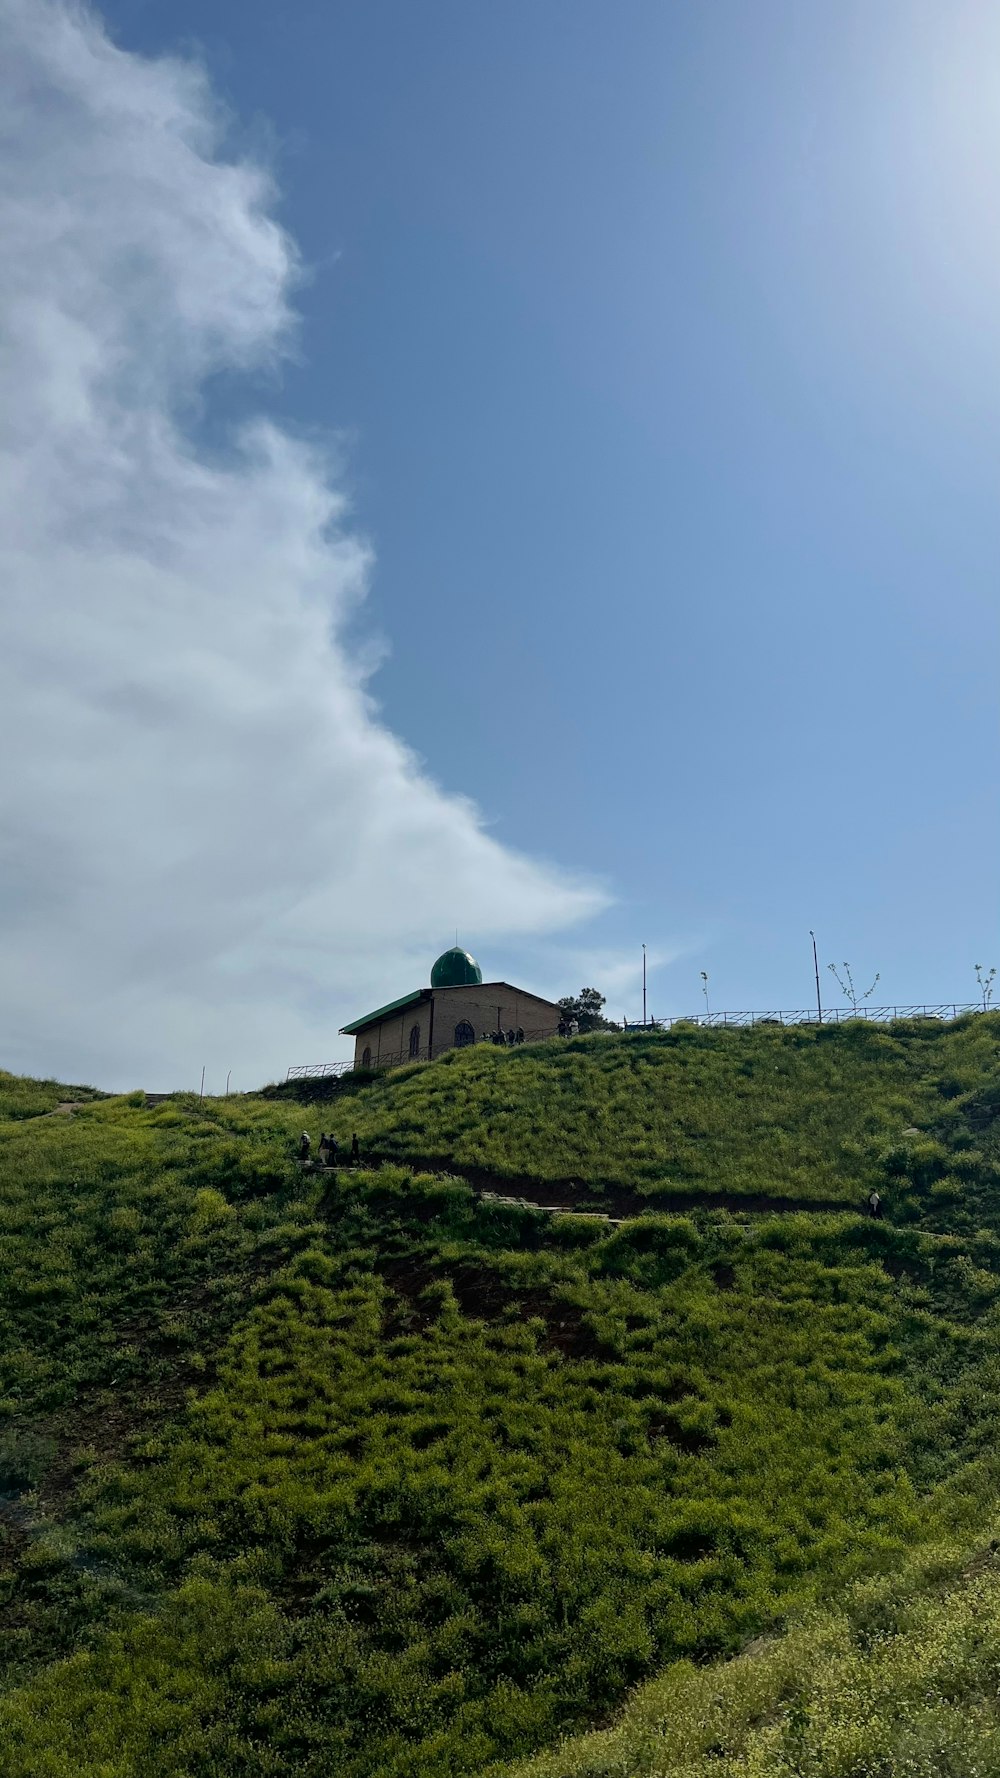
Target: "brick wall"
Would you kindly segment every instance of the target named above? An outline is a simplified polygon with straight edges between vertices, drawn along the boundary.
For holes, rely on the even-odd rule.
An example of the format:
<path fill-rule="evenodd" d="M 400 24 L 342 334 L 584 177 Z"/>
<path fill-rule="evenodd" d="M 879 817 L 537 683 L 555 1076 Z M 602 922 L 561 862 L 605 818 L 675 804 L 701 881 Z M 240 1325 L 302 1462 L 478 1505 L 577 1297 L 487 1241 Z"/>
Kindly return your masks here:
<path fill-rule="evenodd" d="M 433 991 L 433 1057 L 455 1046 L 455 1027 L 464 1020 L 471 1025 L 478 1043 L 484 1031 L 492 1033 L 499 1025 L 504 1030 L 522 1028 L 528 1041 L 556 1034 L 560 1014 L 555 1004 L 502 982 L 437 990 Z M 415 1003 L 356 1034 L 355 1066 L 362 1067 L 365 1049 L 370 1049 L 372 1064 L 404 1061 L 409 1057 L 410 1033 L 415 1025 L 419 1030 L 419 1058 L 428 1060 L 431 1031 L 431 1003 Z"/>
<path fill-rule="evenodd" d="M 433 1050 L 434 1057 L 455 1045 L 455 1027 L 464 1020 L 471 1025 L 477 1042 L 484 1032 L 493 1033 L 499 1027 L 504 1030 L 522 1028 L 532 1039 L 555 1034 L 559 1019 L 558 1009 L 551 1003 L 502 982 L 435 990 Z"/>
<path fill-rule="evenodd" d="M 356 1035 L 355 1066 L 362 1067 L 365 1049 L 371 1049 L 371 1065 L 376 1066 L 382 1061 L 406 1059 L 409 1053 L 410 1033 L 415 1025 L 419 1031 L 418 1056 L 426 1060 L 430 1028 L 430 1002 L 422 1002 L 407 1007 L 383 1020 L 379 1024 L 366 1027 Z"/>

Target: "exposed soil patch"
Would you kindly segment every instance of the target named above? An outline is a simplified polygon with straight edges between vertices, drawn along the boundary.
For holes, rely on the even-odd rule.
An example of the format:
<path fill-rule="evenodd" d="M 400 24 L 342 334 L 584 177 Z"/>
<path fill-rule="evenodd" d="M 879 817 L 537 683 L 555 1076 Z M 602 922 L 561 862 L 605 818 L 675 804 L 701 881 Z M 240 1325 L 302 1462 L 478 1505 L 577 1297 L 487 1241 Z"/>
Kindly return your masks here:
<path fill-rule="evenodd" d="M 912 1260 L 889 1253 L 885 1253 L 879 1256 L 879 1262 L 886 1273 L 895 1281 L 914 1276 L 919 1269 Z"/>
<path fill-rule="evenodd" d="M 0 1571 L 12 1561 L 16 1561 L 30 1540 L 33 1516 L 29 1509 L 16 1494 L 0 1494 Z"/>
<path fill-rule="evenodd" d="M 434 1265 L 424 1258 L 413 1256 L 384 1261 L 377 1269 L 394 1294 L 408 1305 L 402 1317 L 390 1307 L 385 1330 L 393 1334 L 425 1328 L 437 1317 L 433 1301 L 422 1296 L 431 1286 L 449 1283 L 462 1313 L 472 1319 L 488 1322 L 500 1320 L 512 1313 L 520 1320 L 542 1319 L 547 1332 L 540 1343 L 543 1350 L 560 1350 L 567 1358 L 614 1362 L 620 1355 L 597 1335 L 581 1309 L 536 1289 L 517 1291 L 489 1267 L 474 1262 Z"/>
<path fill-rule="evenodd" d="M 712 1433 L 701 1429 L 685 1428 L 669 1413 L 658 1413 L 653 1415 L 647 1423 L 646 1431 L 651 1444 L 663 1439 L 681 1453 L 689 1455 L 700 1455 L 713 1446 L 716 1441 Z"/>
<path fill-rule="evenodd" d="M 565 1357 L 575 1360 L 588 1360 L 609 1363 L 617 1362 L 620 1356 L 615 1349 L 600 1338 L 586 1318 L 584 1312 L 575 1305 L 546 1297 L 540 1292 L 519 1299 L 519 1308 L 523 1305 L 522 1318 L 539 1317 L 545 1321 L 547 1332 L 542 1344 L 544 1349 L 561 1351 Z"/>
<path fill-rule="evenodd" d="M 669 1383 L 658 1383 L 655 1397 L 651 1395 L 648 1382 L 640 1377 L 633 1381 L 625 1380 L 621 1386 L 621 1393 L 630 1396 L 647 1405 L 651 1412 L 655 1412 L 664 1404 L 672 1405 L 691 1397 L 696 1391 L 692 1385 L 681 1377 L 676 1377 Z"/>
<path fill-rule="evenodd" d="M 700 1561 L 714 1553 L 716 1546 L 716 1540 L 712 1533 L 706 1530 L 697 1530 L 692 1528 L 677 1531 L 665 1546 L 665 1552 L 677 1560 L 692 1562 Z"/>
<path fill-rule="evenodd" d="M 432 1305 L 421 1300 L 424 1291 L 440 1280 L 440 1275 L 428 1262 L 412 1257 L 383 1261 L 377 1269 L 392 1293 L 384 1315 L 383 1331 L 387 1337 L 394 1337 L 409 1332 L 422 1331 L 436 1319 L 436 1311 Z"/>
<path fill-rule="evenodd" d="M 719 1291 L 730 1292 L 735 1289 L 736 1281 L 736 1274 L 733 1265 L 726 1261 L 719 1260 L 713 1263 L 710 1269 L 714 1281 Z"/>
<path fill-rule="evenodd" d="M 932 1277 L 932 1268 L 927 1259 L 918 1253 L 898 1253 L 889 1249 L 871 1256 L 894 1281 L 909 1280 L 923 1284 L 929 1283 Z"/>
<path fill-rule="evenodd" d="M 469 1317 L 488 1321 L 499 1319 L 512 1304 L 518 1301 L 516 1293 L 489 1267 L 471 1263 L 442 1267 L 443 1274 L 449 1281 L 462 1312 Z"/>

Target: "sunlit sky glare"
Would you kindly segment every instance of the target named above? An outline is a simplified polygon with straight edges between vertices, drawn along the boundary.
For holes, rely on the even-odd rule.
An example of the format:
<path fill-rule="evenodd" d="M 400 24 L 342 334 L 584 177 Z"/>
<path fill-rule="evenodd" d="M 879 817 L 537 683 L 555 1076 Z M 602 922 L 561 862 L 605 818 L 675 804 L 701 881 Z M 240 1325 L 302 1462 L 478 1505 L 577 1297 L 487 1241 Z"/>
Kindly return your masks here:
<path fill-rule="evenodd" d="M 288 0 L 108 0 L 98 16 L 127 58 L 194 58 L 229 117 L 215 160 L 246 157 L 271 169 L 270 207 L 297 245 L 290 355 L 209 353 L 206 382 L 169 404 L 207 462 L 231 462 L 234 426 L 262 415 L 331 461 L 341 535 L 370 562 L 340 606 L 337 654 L 367 668 L 380 724 L 418 756 L 420 785 L 478 807 L 492 849 L 434 856 L 433 819 L 408 851 L 405 826 L 392 830 L 394 889 L 365 926 L 367 830 L 349 807 L 308 883 L 274 885 L 234 915 L 210 965 L 242 986 L 210 1026 L 217 1073 L 236 1052 L 246 1072 L 277 1072 L 362 1009 L 409 987 L 456 931 L 492 975 L 558 994 L 593 979 L 615 1015 L 638 1016 L 641 943 L 649 945 L 651 1011 L 697 1011 L 704 969 L 715 1007 L 802 1007 L 813 995 L 810 927 L 824 963 L 848 959 L 884 1004 L 975 998 L 974 963 L 999 961 L 997 813 L 1000 525 L 1000 12 L 988 4 L 647 3 Z M 168 1074 L 201 1047 L 195 985 L 166 1045 L 141 1052 Z M 300 819 L 326 819 L 341 792 L 312 759 Z M 289 774 L 314 750 L 310 701 L 281 733 Z M 128 1071 L 114 1044 L 88 1050 L 82 1027 L 56 1059 Z M 38 1067 L 47 1032 L 31 1027 L 16 1055 Z M 269 922 L 283 933 L 281 956 L 258 952 Z M 229 1035 L 253 1000 L 252 1041 Z M 16 27 L 23 0 L 0 0 Z"/>

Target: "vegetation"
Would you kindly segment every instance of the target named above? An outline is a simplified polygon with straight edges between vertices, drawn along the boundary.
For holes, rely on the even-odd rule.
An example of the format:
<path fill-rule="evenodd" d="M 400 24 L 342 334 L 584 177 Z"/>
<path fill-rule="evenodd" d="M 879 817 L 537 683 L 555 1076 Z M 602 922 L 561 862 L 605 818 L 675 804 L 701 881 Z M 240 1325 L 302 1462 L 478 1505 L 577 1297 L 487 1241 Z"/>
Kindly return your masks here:
<path fill-rule="evenodd" d="M 850 1005 L 853 1013 L 857 1014 L 859 1002 L 863 1003 L 870 999 L 881 975 L 877 972 L 868 990 L 860 991 L 855 986 L 850 962 L 844 961 L 843 966 L 843 978 L 833 963 L 827 965 L 844 997 Z"/>
<path fill-rule="evenodd" d="M 458 1778 L 465 1772 L 599 1778 L 1000 1772 L 995 1714 L 1000 1580 L 986 1534 L 1000 1497 L 1000 1231 L 997 1224 L 1000 1016 L 983 1015 L 952 1025 L 600 1035 L 507 1052 L 485 1047 L 374 1079 L 312 1108 L 281 1092 L 214 1102 L 183 1095 L 158 1106 L 0 1076 L 0 1743 L 3 1778 L 327 1777 Z M 619 1210 L 629 1194 L 642 1214 L 614 1222 L 484 1196 L 459 1175 L 462 1167 L 540 1185 L 576 1176 Z M 369 1171 L 301 1172 L 292 1159 L 299 1130 L 331 1126 L 398 1160 Z M 855 1208 L 872 1179 L 891 1203 L 890 1221 L 866 1221 Z"/>
<path fill-rule="evenodd" d="M 606 1031 L 621 1029 L 618 1025 L 604 1017 L 603 1009 L 607 998 L 594 988 L 585 986 L 577 996 L 564 996 L 557 1003 L 564 1022 L 568 1025 L 575 1020 L 581 1033 L 602 1030 Z"/>
<path fill-rule="evenodd" d="M 582 1182 L 598 1197 L 629 1189 L 652 1201 L 685 1196 L 694 1204 L 709 1194 L 739 1205 L 757 1199 L 858 1207 L 875 1184 L 890 1198 L 894 1217 L 923 1210 L 914 1200 L 936 1186 L 938 1199 L 956 1202 L 972 1187 L 976 1164 L 953 1161 L 930 1135 L 942 1122 L 951 1129 L 967 1101 L 1000 1077 L 1000 1016 L 972 1016 L 943 1028 L 937 1021 L 717 1030 L 695 1026 L 563 1040 L 507 1051 L 484 1045 L 449 1053 L 438 1062 L 394 1070 L 371 1090 L 333 1105 L 328 1120 L 343 1144 L 356 1129 L 366 1152 L 404 1160 L 479 1169 L 503 1179 Z"/>
<path fill-rule="evenodd" d="M 970 1547 L 958 1543 L 922 1550 L 898 1576 L 852 1585 L 839 1609 L 811 1613 L 780 1639 L 759 1643 L 734 1662 L 699 1669 L 683 1661 L 638 1694 L 613 1730 L 580 1738 L 518 1769 L 513 1778 L 799 1778 L 871 1778 L 992 1778 L 1000 1769 L 1000 1714 L 997 1707 L 997 1673 L 1000 1666 L 1000 1547 L 995 1533 Z"/>
<path fill-rule="evenodd" d="M 66 1086 L 51 1080 L 30 1079 L 14 1076 L 0 1069 L 0 1118 L 5 1120 L 32 1117 L 55 1110 L 57 1106 L 84 1103 L 104 1096 L 91 1087 Z"/>

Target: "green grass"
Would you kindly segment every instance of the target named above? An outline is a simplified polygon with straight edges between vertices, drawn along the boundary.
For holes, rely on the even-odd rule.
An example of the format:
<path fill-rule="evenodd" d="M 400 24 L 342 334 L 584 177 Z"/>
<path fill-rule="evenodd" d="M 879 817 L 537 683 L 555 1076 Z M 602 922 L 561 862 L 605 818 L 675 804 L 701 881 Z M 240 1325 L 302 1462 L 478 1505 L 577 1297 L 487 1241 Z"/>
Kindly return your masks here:
<path fill-rule="evenodd" d="M 613 1729 L 565 1741 L 557 1750 L 507 1772 L 507 1778 L 804 1778 L 994 1778 L 1000 1770 L 1000 1715 L 996 1698 L 1000 1667 L 1000 1546 L 995 1527 L 974 1542 L 925 1548 L 907 1562 L 900 1575 L 851 1585 L 838 1608 L 811 1612 L 780 1638 L 762 1641 L 733 1662 L 701 1669 L 682 1661 L 637 1694 Z"/>
<path fill-rule="evenodd" d="M 6 1120 L 39 1116 L 52 1112 L 59 1103 L 85 1103 L 104 1096 L 95 1089 L 84 1086 L 67 1086 L 51 1080 L 41 1080 L 15 1076 L 0 1069 L 0 1118 Z"/>
<path fill-rule="evenodd" d="M 856 1204 L 873 1183 L 885 1184 L 880 1159 L 909 1126 L 932 1127 L 950 1101 L 1000 1078 L 1000 1015 L 943 1026 L 927 1021 L 880 1027 L 857 1022 L 841 1026 L 712 1030 L 691 1027 L 662 1034 L 598 1035 L 505 1051 L 486 1045 L 451 1053 L 439 1062 L 400 1069 L 328 1109 L 327 1120 L 343 1143 L 357 1130 L 365 1147 L 406 1161 L 416 1157 L 546 1181 L 576 1179 L 598 1191 L 622 1186 L 653 1196 L 665 1190 Z"/>
<path fill-rule="evenodd" d="M 446 1778 L 529 1769 L 539 1778 L 701 1778 L 802 1771 L 828 1778 L 989 1770 L 991 1624 L 999 1621 L 992 1563 L 962 1557 L 998 1510 L 1000 1382 L 997 1020 L 979 1019 L 941 1030 L 707 1033 L 467 1054 L 371 1083 L 340 1107 L 272 1097 L 172 1101 L 148 1112 L 141 1097 L 97 1098 L 56 1114 L 72 1090 L 5 1079 L 0 1113 L 0 1760 L 4 1778 L 193 1777 Z M 315 1136 L 337 1118 L 377 1148 L 452 1156 L 460 1165 L 558 1180 L 572 1149 L 610 1191 L 684 1184 L 690 1214 L 650 1213 L 621 1227 L 482 1200 L 464 1183 L 389 1164 L 376 1173 L 302 1174 L 290 1157 L 304 1123 Z M 810 1207 L 840 1197 L 849 1207 L 869 1179 L 888 1192 L 891 1221 Z M 531 1120 L 501 1146 L 494 1101 L 515 1089 Z M 634 1171 L 644 1134 L 659 1144 L 655 1175 Z M 754 1212 L 753 1196 L 798 1200 L 794 1213 Z M 602 1145 L 592 1108 L 602 1099 L 616 1135 Z M 891 1726 L 893 1699 L 916 1724 L 908 1739 Z M 883 1637 L 874 1677 L 864 1667 L 873 1634 Z"/>

